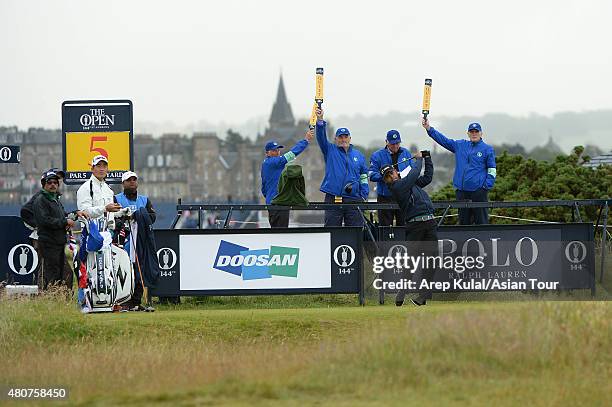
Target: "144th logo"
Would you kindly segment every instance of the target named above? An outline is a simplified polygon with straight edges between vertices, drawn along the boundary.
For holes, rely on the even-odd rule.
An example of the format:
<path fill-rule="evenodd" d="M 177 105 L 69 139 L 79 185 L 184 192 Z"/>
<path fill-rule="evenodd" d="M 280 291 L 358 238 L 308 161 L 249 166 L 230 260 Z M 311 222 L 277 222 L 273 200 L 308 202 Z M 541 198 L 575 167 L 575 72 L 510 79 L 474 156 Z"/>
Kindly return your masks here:
<path fill-rule="evenodd" d="M 14 273 L 22 275 L 27 275 L 33 272 L 38 267 L 38 256 L 36 250 L 31 246 L 27 244 L 18 244 L 11 249 L 8 256 L 8 264 L 10 268 Z"/>
<path fill-rule="evenodd" d="M 354 263 L 355 259 L 355 252 L 353 248 L 347 245 L 340 245 L 334 250 L 333 256 L 334 262 L 338 265 L 340 274 L 349 274 L 355 269 L 350 267 Z"/>

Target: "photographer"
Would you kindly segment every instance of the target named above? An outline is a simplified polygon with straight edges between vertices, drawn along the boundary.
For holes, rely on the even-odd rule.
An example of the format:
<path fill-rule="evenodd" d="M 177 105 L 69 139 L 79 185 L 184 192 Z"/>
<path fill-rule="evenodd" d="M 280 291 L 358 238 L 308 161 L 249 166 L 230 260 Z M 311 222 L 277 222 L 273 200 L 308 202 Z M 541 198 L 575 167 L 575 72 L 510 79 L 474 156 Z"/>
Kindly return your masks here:
<path fill-rule="evenodd" d="M 406 235 L 406 241 L 413 242 L 412 255 L 418 255 L 422 253 L 429 255 L 437 255 L 437 226 L 433 216 L 434 210 L 428 194 L 422 189 L 431 182 L 434 170 L 429 151 L 422 151 L 414 155 L 413 168 L 405 178 L 400 178 L 398 171 L 393 165 L 386 165 L 381 171 L 384 181 L 391 192 L 393 198 L 398 204 L 405 221 Z M 423 279 L 428 282 L 432 281 L 435 270 L 422 267 L 415 271 L 414 280 L 418 287 Z M 419 306 L 426 304 L 427 299 L 431 299 L 432 294 L 430 289 L 422 289 L 416 298 L 411 299 L 412 303 Z M 396 306 L 403 305 L 406 292 L 400 289 L 396 297 Z M 424 174 L 420 175 L 424 160 L 425 164 Z"/>

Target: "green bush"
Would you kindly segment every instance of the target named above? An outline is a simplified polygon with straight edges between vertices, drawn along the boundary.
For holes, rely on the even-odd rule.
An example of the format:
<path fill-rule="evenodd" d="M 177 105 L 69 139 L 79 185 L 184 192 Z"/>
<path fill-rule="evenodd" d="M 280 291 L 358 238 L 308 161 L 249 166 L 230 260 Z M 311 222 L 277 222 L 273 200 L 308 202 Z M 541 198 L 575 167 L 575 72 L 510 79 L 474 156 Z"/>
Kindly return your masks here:
<path fill-rule="evenodd" d="M 554 161 L 538 161 L 531 159 L 527 159 L 519 155 L 512 155 L 505 152 L 497 157 L 497 179 L 494 187 L 489 193 L 489 201 L 571 200 L 576 199 L 609 199 L 612 195 L 612 166 L 601 166 L 597 168 L 585 167 L 584 163 L 589 161 L 589 157 L 582 154 L 585 149 L 581 146 L 576 146 L 571 154 L 557 156 Z M 501 208 L 492 210 L 492 214 L 513 217 L 560 222 L 568 222 L 572 220 L 572 211 L 566 207 L 541 207 L 537 208 Z M 451 182 L 431 196 L 433 200 L 455 200 L 455 192 Z M 598 208 L 593 206 L 579 208 L 583 221 L 597 221 Z M 515 221 L 496 218 L 491 218 L 491 223 L 515 223 Z M 453 223 L 456 218 L 449 218 L 448 223 Z"/>

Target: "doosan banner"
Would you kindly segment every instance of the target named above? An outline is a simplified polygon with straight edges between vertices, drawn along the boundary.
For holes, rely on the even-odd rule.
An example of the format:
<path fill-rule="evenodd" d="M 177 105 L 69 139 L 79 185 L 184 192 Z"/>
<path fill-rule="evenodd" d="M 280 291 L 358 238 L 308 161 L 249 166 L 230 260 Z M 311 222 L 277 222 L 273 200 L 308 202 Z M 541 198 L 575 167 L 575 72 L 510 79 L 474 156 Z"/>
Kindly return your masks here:
<path fill-rule="evenodd" d="M 158 286 L 153 291 L 153 295 L 167 296 L 186 295 L 292 294 L 307 293 L 360 293 L 362 286 L 362 228 L 306 228 L 285 230 L 281 233 L 270 229 L 250 230 L 155 230 L 161 276 Z"/>
<path fill-rule="evenodd" d="M 181 251 L 180 264 L 181 269 L 180 290 L 264 289 L 287 288 L 331 288 L 330 262 L 332 254 L 319 248 L 330 246 L 330 233 L 304 234 L 254 234 L 225 236 L 213 235 L 188 235 L 180 236 L 179 241 Z"/>

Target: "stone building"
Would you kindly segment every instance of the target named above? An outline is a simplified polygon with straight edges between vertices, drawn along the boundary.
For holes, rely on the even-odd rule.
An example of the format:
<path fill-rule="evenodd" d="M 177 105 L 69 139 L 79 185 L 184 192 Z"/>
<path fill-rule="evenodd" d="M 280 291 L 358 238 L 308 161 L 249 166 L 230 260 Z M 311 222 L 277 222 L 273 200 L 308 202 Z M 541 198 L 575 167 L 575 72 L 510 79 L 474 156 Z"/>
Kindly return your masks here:
<path fill-rule="evenodd" d="M 157 202 L 175 202 L 180 197 L 186 202 L 264 202 L 261 192 L 261 164 L 265 156 L 264 147 L 266 142 L 273 139 L 284 145 L 286 151 L 303 138 L 308 128 L 307 119 L 295 120 L 286 92 L 282 75 L 279 79 L 276 97 L 270 116 L 268 126 L 262 134 L 258 134 L 254 141 L 244 136 L 240 142 L 221 139 L 216 133 L 197 132 L 190 136 L 174 133 L 163 134 L 159 139 L 146 134 L 136 134 L 134 138 L 134 168 L 140 178 L 139 191 Z M 0 203 L 21 205 L 40 188 L 39 180 L 43 171 L 52 167 L 62 167 L 62 140 L 61 131 L 36 128 L 20 131 L 15 127 L 0 127 L 0 144 L 21 145 L 21 163 L 0 165 Z M 318 190 L 324 174 L 324 163 L 317 143 L 314 139 L 310 146 L 293 162 L 302 166 L 306 184 L 306 196 L 311 201 L 321 201 L 324 197 Z M 77 186 L 63 186 L 63 202 L 75 202 Z M 116 192 L 121 188 L 116 184 L 113 188 Z"/>
<path fill-rule="evenodd" d="M 0 127 L 0 144 L 17 145 L 21 147 L 21 162 L 17 164 L 0 164 L 0 202 L 6 204 L 23 204 L 35 193 L 40 189 L 40 178 L 44 170 L 54 167 L 62 168 L 62 156 L 61 131 L 38 128 L 30 128 L 26 131 L 20 131 L 15 127 Z M 74 199 L 74 191 L 64 191 L 65 199 Z"/>
<path fill-rule="evenodd" d="M 296 121 L 287 98 L 282 75 L 279 80 L 276 99 L 273 106 L 269 121 L 269 125 L 266 129 L 263 135 L 258 135 L 255 144 L 255 150 L 261 152 L 260 161 L 263 160 L 265 143 L 270 140 L 274 140 L 285 146 L 285 151 L 287 151 L 299 141 L 303 139 L 305 134 L 308 129 L 308 121 L 304 119 Z M 323 195 L 319 190 L 320 184 L 324 175 L 324 161 L 320 150 L 315 139 L 313 139 L 308 148 L 301 154 L 297 158 L 294 163 L 302 166 L 304 176 L 306 185 L 306 196 L 311 201 L 323 201 Z M 334 130 L 328 127 L 328 134 Z M 259 198 L 263 203 L 263 197 Z"/>

